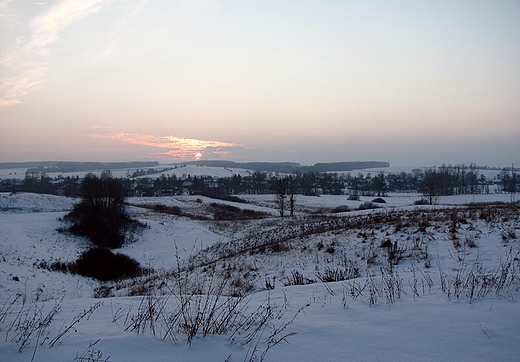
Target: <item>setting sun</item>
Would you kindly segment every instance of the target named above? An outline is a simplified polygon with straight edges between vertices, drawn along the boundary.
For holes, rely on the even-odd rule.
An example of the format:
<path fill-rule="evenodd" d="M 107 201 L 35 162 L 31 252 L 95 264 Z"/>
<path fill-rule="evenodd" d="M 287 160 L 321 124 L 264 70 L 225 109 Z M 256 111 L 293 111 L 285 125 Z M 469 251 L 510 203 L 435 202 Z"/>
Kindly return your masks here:
<path fill-rule="evenodd" d="M 201 158 L 202 156 L 203 155 L 199 152 L 198 151 L 195 155 L 195 157 L 197 160 Z"/>

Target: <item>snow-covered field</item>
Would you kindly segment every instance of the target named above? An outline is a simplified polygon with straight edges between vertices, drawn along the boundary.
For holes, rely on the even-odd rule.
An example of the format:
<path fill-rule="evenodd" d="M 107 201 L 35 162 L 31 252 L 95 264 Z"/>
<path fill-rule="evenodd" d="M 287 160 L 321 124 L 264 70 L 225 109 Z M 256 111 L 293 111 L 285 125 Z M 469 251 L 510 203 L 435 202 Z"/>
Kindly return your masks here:
<path fill-rule="evenodd" d="M 165 176 L 172 175 L 179 177 L 190 175 L 192 176 L 210 176 L 219 178 L 222 177 L 231 177 L 234 175 L 249 176 L 252 172 L 248 170 L 240 169 L 232 169 L 220 167 L 214 167 L 191 165 L 180 166 L 161 164 L 162 165 L 151 167 L 141 168 L 146 171 L 150 169 L 162 170 L 166 168 L 166 171 L 152 174 L 144 177 L 148 177 L 157 178 L 164 174 Z M 19 168 L 15 169 L 0 169 L 0 179 L 24 179 L 26 174 L 27 168 Z M 95 171 L 83 172 L 50 172 L 46 174 L 49 177 L 54 178 L 59 176 L 68 177 L 74 177 L 78 176 L 82 179 L 87 173 L 92 173 L 99 176 L 104 170 L 93 170 Z M 116 169 L 111 171 L 114 177 L 127 177 L 137 171 L 136 167 L 126 169 Z"/>
<path fill-rule="evenodd" d="M 181 177 L 189 175 L 194 176 L 209 176 L 218 178 L 223 177 L 231 177 L 234 175 L 249 176 L 255 171 L 243 169 L 190 165 L 175 165 L 161 164 L 162 165 L 141 168 L 146 171 L 150 169 L 162 170 L 166 168 L 166 171 L 151 174 L 143 177 L 149 177 L 154 178 L 162 176 L 160 175 Z M 337 174 L 346 174 L 350 172 L 353 176 L 360 173 L 365 176 L 370 173 L 373 176 L 382 171 L 386 174 L 397 174 L 403 172 L 410 173 L 415 169 L 424 169 L 423 166 L 392 166 L 384 168 L 377 168 L 347 171 L 338 171 Z M 24 179 L 26 174 L 27 168 L 14 168 L 10 169 L 0 169 L 0 179 Z M 60 176 L 67 177 L 74 177 L 78 176 L 82 179 L 88 172 L 50 172 L 46 175 L 52 178 Z M 113 169 L 112 173 L 114 177 L 127 177 L 137 171 L 136 167 L 126 169 Z M 489 169 L 478 169 L 479 174 L 483 175 L 489 180 L 494 179 L 500 171 Z M 103 170 L 90 171 L 99 176 Z"/>
<path fill-rule="evenodd" d="M 0 194 L 0 361 L 240 361 L 261 360 L 263 352 L 266 361 L 514 361 L 520 357 L 519 227 L 518 209 L 503 209 L 497 206 L 454 214 L 443 206 L 479 202 L 509 201 L 511 196 L 498 194 L 442 197 L 434 208 L 417 209 L 413 204 L 421 195 L 390 195 L 380 209 L 331 214 L 331 210 L 341 205 L 354 209 L 370 198 L 353 201 L 344 196 L 298 197 L 296 219 L 277 217 L 273 195 L 242 197 L 250 203 L 242 204 L 196 197 L 129 198 L 131 215 L 149 225 L 135 240 L 117 251 L 136 259 L 145 267 L 155 269 L 146 285 L 154 287 L 155 295 L 131 296 L 140 280 L 115 283 L 103 283 L 85 277 L 47 270 L 40 265 L 54 261 L 74 261 L 89 245 L 87 240 L 55 231 L 62 225 L 59 219 L 79 200 L 47 195 L 25 194 Z M 243 313 L 279 313 L 254 334 L 250 343 L 243 344 L 251 328 L 241 335 L 196 333 L 190 345 L 186 335 L 177 330 L 174 336 L 167 330 L 183 296 L 173 290 L 175 281 L 170 272 L 191 264 L 189 277 L 206 282 L 216 275 L 225 275 L 238 289 L 248 285 L 249 294 L 238 296 Z M 210 203 L 226 204 L 245 209 L 265 212 L 267 217 L 259 220 L 211 220 Z M 188 215 L 209 216 L 196 218 L 156 212 L 139 206 L 158 204 L 177 207 Z M 349 271 L 350 277 L 340 281 L 324 283 L 324 275 Z M 108 298 L 93 298 L 101 285 L 108 291 Z M 382 247 L 386 241 L 396 247 L 390 259 L 391 248 Z M 145 312 L 161 306 L 148 320 Z M 142 329 L 131 330 L 140 319 Z M 497 288 L 501 276 L 509 279 Z M 220 302 L 228 301 L 223 293 Z"/>

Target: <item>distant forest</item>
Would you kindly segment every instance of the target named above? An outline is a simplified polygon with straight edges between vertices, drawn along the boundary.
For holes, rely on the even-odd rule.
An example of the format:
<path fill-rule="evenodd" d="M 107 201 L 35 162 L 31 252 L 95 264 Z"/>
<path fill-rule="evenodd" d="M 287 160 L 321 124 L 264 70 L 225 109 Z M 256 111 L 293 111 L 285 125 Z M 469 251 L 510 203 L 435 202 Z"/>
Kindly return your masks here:
<path fill-rule="evenodd" d="M 239 163 L 231 161 L 222 161 L 200 160 L 183 163 L 184 164 L 196 165 L 212 167 L 221 167 L 254 170 L 268 172 L 279 172 L 283 173 L 304 172 L 342 172 L 372 168 L 385 168 L 390 166 L 389 162 L 373 161 L 354 161 L 330 163 L 317 163 L 312 166 L 302 166 L 301 164 L 292 162 L 253 162 Z"/>
<path fill-rule="evenodd" d="M 424 195 L 428 203 L 433 204 L 437 196 L 499 192 L 515 193 L 519 188 L 520 180 L 516 171 L 504 168 L 492 179 L 488 179 L 472 164 L 468 166 L 463 164 L 413 170 L 411 173 L 386 173 L 382 170 L 373 174 L 367 173 L 305 171 L 301 168 L 295 168 L 293 172 L 284 174 L 271 171 L 267 172 L 259 170 L 253 172 L 248 176 L 234 175 L 230 177 L 193 176 L 187 175 L 180 177 L 166 174 L 167 169 L 158 170 L 152 169 L 138 170 L 132 175 L 120 178 L 128 196 L 168 196 L 188 194 L 220 198 L 244 194 L 279 194 L 281 186 L 292 194 L 311 195 L 346 194 L 354 198 L 361 196 L 387 196 L 389 192 L 418 192 Z M 29 192 L 53 194 L 76 197 L 81 195 L 81 178 L 68 176 L 52 178 L 44 174 L 28 172 L 24 180 L 16 179 L 1 180 L 0 192 Z"/>
<path fill-rule="evenodd" d="M 250 162 L 240 163 L 232 161 L 210 160 L 199 160 L 180 163 L 176 165 L 197 165 L 201 166 L 233 168 L 263 171 L 268 172 L 292 173 L 296 171 L 303 172 L 311 171 L 320 172 L 336 171 L 339 172 L 358 170 L 369 168 L 383 168 L 391 166 L 388 162 L 372 161 L 355 161 L 331 163 L 317 163 L 312 166 L 302 166 L 301 164 L 293 162 Z M 159 165 L 157 161 L 137 162 L 74 162 L 49 161 L 45 162 L 16 162 L 0 163 L 0 169 L 25 168 L 29 169 L 25 172 L 29 174 L 44 173 L 53 173 L 60 172 L 64 173 L 73 172 L 81 172 L 135 168 L 155 167 Z"/>
<path fill-rule="evenodd" d="M 41 162 L 16 162 L 0 163 L 0 169 L 27 168 L 26 174 L 36 174 L 60 172 L 64 173 L 73 172 L 85 172 L 110 169 L 114 170 L 117 169 L 131 168 L 154 167 L 160 164 L 156 161 L 140 162 L 81 162 L 43 161 Z"/>

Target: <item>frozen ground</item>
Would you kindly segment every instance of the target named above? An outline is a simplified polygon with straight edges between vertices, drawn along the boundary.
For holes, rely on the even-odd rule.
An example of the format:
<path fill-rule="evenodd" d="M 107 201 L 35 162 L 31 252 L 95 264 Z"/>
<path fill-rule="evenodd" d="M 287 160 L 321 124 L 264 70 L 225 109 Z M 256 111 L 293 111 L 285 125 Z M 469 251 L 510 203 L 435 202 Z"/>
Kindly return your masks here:
<path fill-rule="evenodd" d="M 190 346 L 182 333 L 177 333 L 175 341 L 166 336 L 164 323 L 157 322 L 153 331 L 149 324 L 140 334 L 128 330 L 129 319 L 137 316 L 144 297 L 124 295 L 127 288 L 105 283 L 114 296 L 101 299 L 91 298 L 101 282 L 79 276 L 50 271 L 39 266 L 42 261 L 72 261 L 89 246 L 87 240 L 55 231 L 62 224 L 58 221 L 77 200 L 45 195 L 23 194 L 0 194 L 0 291 L 2 306 L 0 310 L 0 354 L 2 361 L 143 361 L 243 361 L 258 357 L 270 346 L 265 361 L 376 361 L 381 360 L 418 361 L 514 361 L 520 354 L 520 313 L 518 275 L 509 288 L 472 298 L 464 288 L 458 296 L 455 289 L 443 292 L 442 276 L 456 281 L 457 276 L 481 275 L 496 276 L 508 261 L 518 267 L 519 235 L 518 214 L 488 222 L 477 217 L 466 223 L 458 221 L 454 235 L 449 221 L 424 220 L 424 214 L 418 213 L 419 219 L 399 226 L 391 222 L 357 228 L 337 228 L 322 232 L 306 232 L 280 243 L 284 248 L 238 254 L 215 264 L 215 270 L 228 270 L 230 279 L 241 278 L 252 285 L 251 293 L 243 301 L 246 311 L 253 312 L 259 305 L 285 312 L 246 345 L 231 340 L 229 334 L 196 335 Z M 335 207 L 347 205 L 352 208 L 367 200 L 350 201 L 344 196 L 298 197 L 299 213 L 297 221 L 279 220 L 273 205 L 274 195 L 246 197 L 251 203 L 233 205 L 265 212 L 271 216 L 261 220 L 216 222 L 156 212 L 136 206 L 159 203 L 194 213 L 216 200 L 188 197 L 150 198 L 129 198 L 132 214 L 149 225 L 134 241 L 118 250 L 140 261 L 142 265 L 157 270 L 157 278 L 193 257 L 214 257 L 223 245 L 240 246 L 252 240 L 260 242 L 277 238 L 304 227 L 316 229 L 320 221 L 304 218 L 309 211 L 327 213 Z M 363 211 L 364 215 L 414 210 L 413 203 L 421 195 L 390 195 L 384 209 Z M 318 277 L 328 269 L 336 269 L 347 264 L 359 268 L 358 278 L 322 284 Z M 401 261 L 392 268 L 391 279 L 384 279 L 387 251 L 379 245 L 389 239 L 406 250 Z M 440 197 L 438 207 L 471 202 L 509 201 L 509 195 Z M 163 292 L 156 297 L 164 299 L 163 313 L 176 311 L 179 296 Z M 276 345 L 269 345 L 269 334 L 286 323 L 286 329 L 275 336 L 289 336 Z M 43 323 L 57 305 L 56 313 L 47 328 L 29 327 L 31 320 Z M 293 285 L 295 272 L 314 282 L 306 285 Z M 403 289 L 392 297 L 384 282 Z M 355 221 L 360 212 L 341 213 Z M 52 342 L 70 325 L 74 326 L 51 346 Z M 266 279 L 275 284 L 274 290 L 266 290 Z M 82 311 L 91 312 L 74 324 Z M 205 272 L 194 270 L 193 275 L 206 276 Z M 26 336 L 27 345 L 20 346 Z M 371 287 L 377 292 L 371 296 Z"/>

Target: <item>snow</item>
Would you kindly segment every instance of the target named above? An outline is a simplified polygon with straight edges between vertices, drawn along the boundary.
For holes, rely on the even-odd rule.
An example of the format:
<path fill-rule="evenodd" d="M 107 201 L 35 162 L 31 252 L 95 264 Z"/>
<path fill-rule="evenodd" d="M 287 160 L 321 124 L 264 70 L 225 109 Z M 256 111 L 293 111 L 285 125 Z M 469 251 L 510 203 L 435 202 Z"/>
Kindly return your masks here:
<path fill-rule="evenodd" d="M 144 167 L 139 169 L 146 171 L 150 169 L 161 170 L 168 169 L 165 171 L 139 177 L 145 177 L 158 178 L 162 175 L 169 176 L 175 175 L 177 177 L 198 176 L 209 176 L 218 178 L 223 177 L 232 177 L 233 175 L 250 176 L 251 170 L 240 169 L 191 165 L 174 165 L 163 164 L 153 167 Z M 16 169 L 0 169 L 0 179 L 24 179 L 27 168 L 18 168 Z M 92 173 L 100 176 L 103 170 L 91 170 L 93 171 L 61 172 L 50 172 L 46 173 L 47 176 L 53 178 L 60 176 L 65 177 L 74 177 L 78 176 L 82 179 L 87 173 Z M 128 168 L 126 169 L 116 169 L 110 171 L 115 178 L 121 177 L 130 177 L 138 168 Z"/>
<path fill-rule="evenodd" d="M 76 199 L 44 194 L 18 193 L 16 194 L 0 193 L 0 211 L 4 212 L 17 213 L 51 212 L 65 211 L 69 211 L 78 200 Z"/>
<path fill-rule="evenodd" d="M 250 176 L 254 170 L 193 165 L 189 164 L 185 165 L 177 165 L 161 164 L 157 166 L 139 168 L 146 171 L 150 169 L 160 170 L 167 169 L 166 171 L 143 176 L 140 177 L 147 177 L 156 178 L 162 175 L 168 176 L 174 175 L 177 177 L 190 176 L 209 176 L 217 178 L 224 177 L 230 177 L 234 175 L 246 176 Z M 424 169 L 423 166 L 414 167 L 410 166 L 392 166 L 383 168 L 372 168 L 359 170 L 345 171 L 337 171 L 334 173 L 357 175 L 361 173 L 365 176 L 370 173 L 373 177 L 382 171 L 386 174 L 412 173 L 414 169 Z M 15 168 L 11 169 L 0 169 L 0 179 L 24 179 L 26 174 L 27 168 Z M 103 170 L 94 170 L 87 172 L 49 172 L 45 174 L 52 178 L 60 176 L 67 177 L 74 177 L 78 176 L 82 178 L 88 173 L 93 173 L 99 176 Z M 111 171 L 114 177 L 127 177 L 137 171 L 137 168 L 125 168 L 123 169 L 114 169 Z M 477 169 L 478 173 L 484 175 L 489 180 L 493 179 L 502 171 L 493 169 Z"/>
<path fill-rule="evenodd" d="M 269 301 L 277 308 L 285 308 L 285 314 L 271 326 L 279 326 L 296 316 L 282 334 L 297 333 L 269 349 L 265 361 L 372 361 L 385 360 L 408 361 L 517 361 L 520 351 L 520 316 L 519 291 L 514 289 L 470 300 L 463 292 L 459 298 L 441 291 L 437 263 L 451 276 L 464 262 L 468 271 L 478 263 L 487 270 L 495 270 L 506 257 L 520 251 L 518 239 L 502 240 L 503 230 L 511 230 L 518 235 L 519 224 L 517 217 L 493 225 L 477 220 L 457 226 L 461 243 L 468 238 L 475 238 L 478 247 L 455 250 L 446 225 L 431 225 L 425 233 L 416 233 L 417 226 L 394 233 L 394 225 L 384 226 L 370 234 L 367 230 L 343 230 L 300 237 L 286 253 L 240 255 L 228 261 L 238 269 L 248 265 L 256 283 L 251 295 L 245 299 L 248 312 Z M 250 360 L 254 344 L 233 343 L 227 335 L 196 336 L 190 346 L 182 334 L 177 334 L 177 342 L 165 337 L 159 324 L 155 334 L 148 328 L 141 334 L 125 330 L 125 318 L 135 314 L 144 297 L 124 295 L 123 288 L 113 297 L 101 299 L 93 298 L 94 292 L 102 283 L 89 278 L 52 271 L 37 266 L 43 261 L 72 261 L 89 245 L 87 240 L 58 232 L 59 220 L 78 200 L 49 195 L 0 194 L 0 352 L 1 361 L 32 361 L 55 361 L 70 360 L 91 354 L 88 360 L 131 361 L 226 361 Z M 250 232 L 263 233 L 268 237 L 294 228 L 290 220 L 281 221 L 276 215 L 273 195 L 242 197 L 253 203 L 245 204 L 229 203 L 238 207 L 267 211 L 273 216 L 263 220 L 237 222 L 233 233 L 229 231 L 230 225 L 160 213 L 135 206 L 129 209 L 132 215 L 149 225 L 132 242 L 117 250 L 138 260 L 143 266 L 166 271 L 176 267 L 178 258 L 182 261 L 213 245 L 233 242 Z M 372 305 L 367 294 L 354 298 L 350 293 L 355 283 L 367 283 L 369 275 L 361 267 L 359 279 L 338 282 L 283 286 L 291 272 L 296 269 L 306 276 L 313 277 L 327 266 L 339 266 L 342 256 L 366 253 L 385 238 L 404 244 L 428 242 L 432 266 L 428 268 L 411 258 L 406 259 L 396 267 L 405 293 L 390 304 L 382 294 Z M 31 307 L 34 315 L 39 307 L 44 317 L 57 304 L 60 310 L 38 341 L 36 333 L 31 336 L 29 345 L 20 351 L 12 321 L 20 310 Z M 370 198 L 353 201 L 344 196 L 297 197 L 300 217 L 309 210 L 328 209 L 344 205 L 354 208 Z M 193 212 L 217 200 L 181 196 L 158 198 L 132 198 L 128 201 L 136 205 L 162 204 Z M 436 207 L 472 202 L 509 201 L 509 194 L 441 197 Z M 417 209 L 412 203 L 422 196 L 415 194 L 385 196 L 385 208 L 363 214 L 393 210 Z M 432 288 L 421 286 L 417 296 L 412 291 L 414 266 L 431 276 L 434 283 Z M 92 314 L 82 319 L 51 348 L 50 342 L 82 312 L 92 308 Z M 174 311 L 179 302 L 175 297 L 165 295 L 165 311 Z M 265 276 L 276 277 L 276 289 L 269 291 L 261 286 Z M 331 254 L 313 247 L 318 243 L 334 245 L 336 252 Z M 258 349 L 262 352 L 271 329 L 258 337 Z M 26 296 L 26 303 L 13 302 L 17 295 Z"/>

